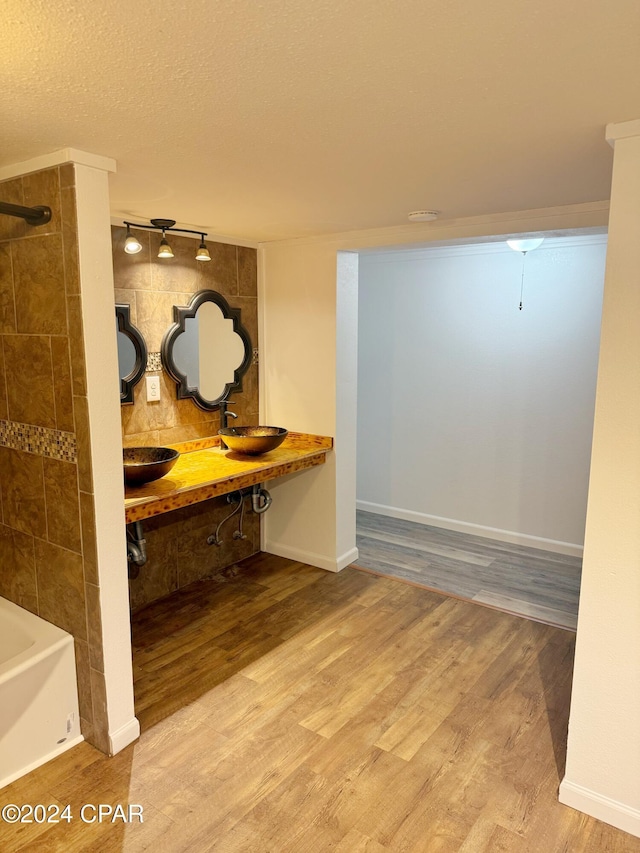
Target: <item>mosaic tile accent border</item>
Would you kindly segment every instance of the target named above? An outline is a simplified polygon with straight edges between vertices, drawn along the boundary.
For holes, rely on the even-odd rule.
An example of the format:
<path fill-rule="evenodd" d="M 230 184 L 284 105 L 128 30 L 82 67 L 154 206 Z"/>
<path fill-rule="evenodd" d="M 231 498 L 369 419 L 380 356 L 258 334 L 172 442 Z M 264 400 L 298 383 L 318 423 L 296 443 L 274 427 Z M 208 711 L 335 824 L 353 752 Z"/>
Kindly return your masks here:
<path fill-rule="evenodd" d="M 62 461 L 77 462 L 77 444 L 75 434 L 44 427 L 0 420 L 0 446 L 28 452 Z"/>
<path fill-rule="evenodd" d="M 150 352 L 147 356 L 146 372 L 157 372 L 162 370 L 161 353 L 159 352 Z"/>

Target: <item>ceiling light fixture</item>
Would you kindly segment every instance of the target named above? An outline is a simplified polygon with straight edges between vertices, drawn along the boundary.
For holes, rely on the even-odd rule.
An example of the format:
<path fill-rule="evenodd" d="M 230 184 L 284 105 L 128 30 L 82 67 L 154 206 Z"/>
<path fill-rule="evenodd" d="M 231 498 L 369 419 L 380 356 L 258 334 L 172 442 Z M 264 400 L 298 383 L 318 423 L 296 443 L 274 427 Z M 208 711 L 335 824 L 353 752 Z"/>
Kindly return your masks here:
<path fill-rule="evenodd" d="M 174 254 L 166 238 L 166 232 L 174 232 L 199 235 L 201 239 L 195 257 L 197 261 L 210 261 L 211 259 L 205 240 L 207 233 L 195 230 L 179 228 L 175 228 L 175 220 L 169 219 L 151 219 L 149 225 L 126 221 L 122 222 L 127 228 L 124 246 L 124 251 L 129 254 L 134 254 L 142 251 L 142 246 L 135 236 L 131 233 L 131 227 L 158 231 L 162 233 L 158 254 L 158 258 L 173 258 Z"/>
<path fill-rule="evenodd" d="M 513 250 L 522 253 L 523 257 L 522 262 L 521 283 L 519 310 L 521 311 L 523 306 L 523 293 L 524 283 L 525 261 L 527 253 L 534 250 L 540 246 L 544 240 L 544 236 L 539 238 L 528 238 L 522 239 L 516 238 L 507 240 L 507 245 Z"/>
<path fill-rule="evenodd" d="M 431 221 L 436 220 L 439 214 L 439 211 L 431 210 L 419 210 L 408 213 L 408 219 L 413 222 L 422 222 Z"/>

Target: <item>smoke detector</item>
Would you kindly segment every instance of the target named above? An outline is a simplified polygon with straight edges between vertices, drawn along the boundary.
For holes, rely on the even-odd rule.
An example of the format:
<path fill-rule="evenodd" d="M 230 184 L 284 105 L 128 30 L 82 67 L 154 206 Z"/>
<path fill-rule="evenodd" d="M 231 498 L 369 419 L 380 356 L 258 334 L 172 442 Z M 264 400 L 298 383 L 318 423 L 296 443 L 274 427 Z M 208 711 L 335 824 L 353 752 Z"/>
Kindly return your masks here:
<path fill-rule="evenodd" d="M 439 211 L 429 210 L 419 210 L 408 213 L 408 219 L 413 222 L 423 222 L 435 220 L 439 216 Z"/>

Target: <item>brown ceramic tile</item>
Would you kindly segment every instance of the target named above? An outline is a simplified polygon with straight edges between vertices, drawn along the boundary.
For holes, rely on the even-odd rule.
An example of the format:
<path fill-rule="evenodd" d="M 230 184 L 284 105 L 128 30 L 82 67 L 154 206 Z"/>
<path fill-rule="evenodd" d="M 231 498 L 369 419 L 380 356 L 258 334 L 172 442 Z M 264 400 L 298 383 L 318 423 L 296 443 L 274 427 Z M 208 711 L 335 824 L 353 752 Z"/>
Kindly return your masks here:
<path fill-rule="evenodd" d="M 94 736 L 94 729 L 93 724 L 89 722 L 80 714 L 80 728 L 81 732 L 84 737 L 85 741 L 89 744 L 93 745 L 95 737 Z"/>
<path fill-rule="evenodd" d="M 74 405 L 75 427 L 77 443 L 78 469 L 79 490 L 93 494 L 92 466 L 91 461 L 90 433 L 88 409 L 88 402 L 86 397 L 74 396 Z"/>
<path fill-rule="evenodd" d="M 257 365 L 252 365 L 242 379 L 242 391 L 231 395 L 231 399 L 235 401 L 235 405 L 231 409 L 238 414 L 238 419 L 234 423 L 239 426 L 242 425 L 253 425 L 257 423 L 251 416 L 259 411 L 257 381 Z"/>
<path fill-rule="evenodd" d="M 211 430 L 211 425 L 215 425 L 215 432 L 217 432 L 217 425 L 219 420 L 218 409 L 210 412 L 201 409 L 189 398 L 181 400 L 174 400 L 174 422 L 175 426 L 183 426 L 193 424 L 211 424 L 207 429 Z M 165 426 L 169 427 L 169 423 Z"/>
<path fill-rule="evenodd" d="M 93 718 L 93 709 L 91 691 L 91 673 L 88 643 L 84 640 L 74 639 L 74 644 L 76 668 L 78 687 L 79 710 L 81 718 L 85 720 L 91 725 Z M 86 735 L 84 727 L 81 732 Z"/>
<path fill-rule="evenodd" d="M 144 433 L 139 433 L 123 436 L 123 447 L 136 447 L 159 446 L 163 446 L 164 444 L 158 432 L 142 432 Z"/>
<path fill-rule="evenodd" d="M 82 550 L 84 561 L 85 582 L 98 585 L 97 558 L 94 501 L 94 496 L 85 492 L 80 492 L 80 506 L 82 541 Z"/>
<path fill-rule="evenodd" d="M 86 372 L 82 316 L 81 297 L 77 295 L 72 295 L 67 298 L 67 303 L 69 330 L 69 339 L 73 394 L 86 396 Z"/>
<path fill-rule="evenodd" d="M 165 430 L 160 430 L 158 433 L 159 438 L 158 443 L 162 446 L 184 442 L 206 437 L 217 434 L 218 427 L 217 422 L 208 421 L 199 423 L 173 427 Z"/>
<path fill-rule="evenodd" d="M 102 751 L 108 754 L 110 748 L 109 744 L 108 721 L 106 695 L 106 688 L 104 675 L 92 668 L 91 671 L 91 687 L 93 707 L 93 745 Z"/>
<path fill-rule="evenodd" d="M 21 218 L 6 216 L 0 216 L 0 241 L 4 240 L 15 239 L 22 237 L 26 234 L 26 222 Z M 0 183 L 0 200 L 13 204 L 24 205 L 23 181 L 21 177 Z"/>
<path fill-rule="evenodd" d="M 44 538 L 46 537 L 46 515 L 44 491 L 43 458 L 36 455 L 0 446 L 0 483 L 2 491 L 3 514 L 5 524 L 25 533 Z"/>
<path fill-rule="evenodd" d="M 136 610 L 148 602 L 164 597 L 177 588 L 177 552 L 176 531 L 170 526 L 166 526 L 152 533 L 146 531 L 148 562 L 141 569 L 138 578 L 129 581 L 131 610 Z"/>
<path fill-rule="evenodd" d="M 45 169 L 41 172 L 32 172 L 22 177 L 22 185 L 24 189 L 24 203 L 29 207 L 44 205 L 51 208 L 51 219 L 44 225 L 27 225 L 27 236 L 34 235 L 50 234 L 62 230 L 62 217 L 60 209 L 60 177 L 58 167 L 56 166 L 51 169 Z"/>
<path fill-rule="evenodd" d="M 257 250 L 252 248 L 237 246 L 238 260 L 238 277 L 239 287 L 238 294 L 242 296 L 257 298 Z"/>
<path fill-rule="evenodd" d="M 236 246 L 222 243 L 206 241 L 212 258 L 210 262 L 198 264 L 198 284 L 195 290 L 208 289 L 217 291 L 230 301 L 238 294 L 238 270 Z"/>
<path fill-rule="evenodd" d="M 116 288 L 130 290 L 134 289 L 151 290 L 151 280 L 149 232 L 142 229 L 132 229 L 132 233 L 136 236 L 143 247 L 142 251 L 134 255 L 129 255 L 124 252 L 124 244 L 126 236 L 126 228 L 112 226 L 112 240 L 114 283 Z"/>
<path fill-rule="evenodd" d="M 149 432 L 153 430 L 155 425 L 152 420 L 152 406 L 162 404 L 160 403 L 147 403 L 145 396 L 145 383 L 143 381 L 134 388 L 134 404 L 125 404 L 121 405 L 121 417 L 123 436 L 134 434 Z"/>
<path fill-rule="evenodd" d="M 52 336 L 51 341 L 53 375 L 55 402 L 56 428 L 63 431 L 74 432 L 74 426 L 72 384 L 68 338 Z"/>
<path fill-rule="evenodd" d="M 8 420 L 8 409 L 4 358 L 4 349 L 2 336 L 0 339 L 0 420 Z"/>
<path fill-rule="evenodd" d="M 245 515 L 243 521 L 243 532 L 247 539 L 233 539 L 233 533 L 238 529 L 237 516 L 231 519 L 221 528 L 220 535 L 224 545 L 218 547 L 208 545 L 207 538 L 215 530 L 217 525 L 229 512 L 229 507 L 220 508 L 214 515 L 215 523 L 186 531 L 178 538 L 178 583 L 180 588 L 196 581 L 216 574 L 232 563 L 237 562 L 255 553 L 253 538 L 253 521 L 247 500 L 245 504 Z"/>
<path fill-rule="evenodd" d="M 124 289 L 115 288 L 114 293 L 114 304 L 124 304 L 129 306 L 130 312 L 130 321 L 135 327 L 136 323 L 136 310 L 135 293 Z"/>
<path fill-rule="evenodd" d="M 16 309 L 16 325 L 18 333 L 63 335 L 67 335 L 67 326 L 64 271 L 61 234 L 51 234 L 13 242 L 12 247 Z"/>
<path fill-rule="evenodd" d="M 60 184 L 61 188 L 75 187 L 75 167 L 73 163 L 67 163 L 59 167 Z"/>
<path fill-rule="evenodd" d="M 11 243 L 0 244 L 0 333 L 14 333 L 16 330 L 16 323 L 12 260 L 11 253 Z"/>
<path fill-rule="evenodd" d="M 173 323 L 173 305 L 184 306 L 190 303 L 191 294 L 183 292 L 154 292 L 137 290 L 135 293 L 137 326 L 146 343 L 148 351 L 153 352 L 160 351 L 163 337 Z"/>
<path fill-rule="evenodd" d="M 151 281 L 150 289 L 155 292 L 172 292 L 181 291 L 192 294 L 201 288 L 199 284 L 199 267 L 211 266 L 211 262 L 207 263 L 201 263 L 194 260 L 198 245 L 198 241 L 186 237 L 168 233 L 167 237 L 175 256 L 169 259 L 160 259 L 156 257 L 161 236 L 159 233 L 151 233 L 150 238 L 151 253 L 150 264 Z M 117 281 L 117 286 L 123 286 Z"/>
<path fill-rule="evenodd" d="M 258 324 L 257 299 L 246 297 L 236 297 L 231 303 L 232 307 L 240 309 L 241 313 L 240 319 L 241 323 L 248 333 L 251 340 L 252 349 L 259 347 L 258 336 Z"/>
<path fill-rule="evenodd" d="M 32 335 L 5 335 L 4 340 L 4 353 L 9 419 L 24 424 L 31 424 L 56 429 L 55 404 L 52 365 L 51 340 L 48 336 Z"/>
<path fill-rule="evenodd" d="M 76 464 L 49 458 L 44 458 L 44 475 L 46 510 L 48 530 L 48 541 L 78 553 L 82 551 L 78 486 L 78 470 Z"/>
<path fill-rule="evenodd" d="M 37 589 L 35 565 L 34 540 L 32 536 L 17 531 L 3 525 L 0 528 L 0 595 L 34 613 L 38 613 Z"/>
<path fill-rule="evenodd" d="M 77 639 L 87 640 L 86 611 L 82 556 L 37 538 L 35 544 L 36 567 L 40 616 L 72 634 Z"/>
<path fill-rule="evenodd" d="M 104 672 L 102 628 L 100 602 L 100 591 L 98 587 L 92 584 L 85 584 L 85 591 L 87 611 L 87 626 L 91 667 L 100 672 Z"/>
<path fill-rule="evenodd" d="M 80 293 L 78 246 L 76 204 L 75 188 L 66 188 L 61 190 L 62 208 L 62 223 L 65 285 L 67 295 Z"/>

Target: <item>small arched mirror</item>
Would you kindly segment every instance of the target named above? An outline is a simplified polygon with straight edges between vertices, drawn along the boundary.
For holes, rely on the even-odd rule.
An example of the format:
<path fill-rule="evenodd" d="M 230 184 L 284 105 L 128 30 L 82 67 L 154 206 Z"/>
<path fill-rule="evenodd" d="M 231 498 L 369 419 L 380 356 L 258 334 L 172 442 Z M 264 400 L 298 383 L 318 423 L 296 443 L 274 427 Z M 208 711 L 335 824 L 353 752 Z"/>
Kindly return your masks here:
<path fill-rule="evenodd" d="M 120 399 L 122 404 L 128 404 L 133 403 L 133 390 L 144 374 L 147 360 L 147 352 L 145 342 L 137 328 L 130 322 L 130 306 L 126 304 L 115 304 L 117 344 L 120 383 Z"/>
<path fill-rule="evenodd" d="M 250 338 L 240 319 L 241 310 L 230 306 L 222 295 L 212 290 L 203 290 L 194 295 L 187 307 L 174 306 L 174 323 L 164 336 L 161 351 L 163 366 L 176 382 L 178 399 L 191 398 L 197 406 L 206 411 L 215 410 L 233 391 L 242 389 L 242 378 L 251 363 L 252 352 Z"/>

